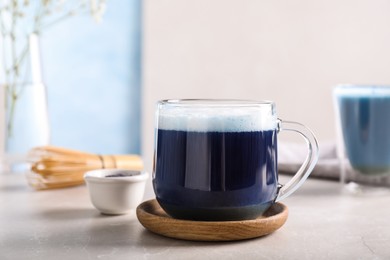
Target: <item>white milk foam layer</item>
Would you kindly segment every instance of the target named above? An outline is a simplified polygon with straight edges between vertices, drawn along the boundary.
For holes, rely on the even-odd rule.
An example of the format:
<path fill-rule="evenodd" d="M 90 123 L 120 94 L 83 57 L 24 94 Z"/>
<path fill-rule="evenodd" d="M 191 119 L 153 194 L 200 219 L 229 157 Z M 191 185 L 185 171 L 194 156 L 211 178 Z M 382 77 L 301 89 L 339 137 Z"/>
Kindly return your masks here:
<path fill-rule="evenodd" d="M 390 97 L 390 86 L 360 85 L 340 85 L 334 89 L 334 93 L 336 96 L 357 97 Z"/>
<path fill-rule="evenodd" d="M 271 109 L 247 108 L 224 108 L 220 107 L 216 108 L 173 108 L 159 110 L 158 123 L 157 128 L 165 130 L 171 130 L 199 132 L 246 132 L 270 130 L 276 129 L 277 125 L 277 118 Z"/>

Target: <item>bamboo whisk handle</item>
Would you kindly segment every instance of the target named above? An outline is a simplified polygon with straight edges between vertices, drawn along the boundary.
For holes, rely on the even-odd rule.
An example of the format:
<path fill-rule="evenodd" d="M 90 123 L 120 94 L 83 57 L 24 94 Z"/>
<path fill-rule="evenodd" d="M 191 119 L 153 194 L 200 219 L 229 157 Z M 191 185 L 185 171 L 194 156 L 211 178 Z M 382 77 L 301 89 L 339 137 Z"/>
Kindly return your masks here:
<path fill-rule="evenodd" d="M 102 168 L 120 168 L 134 170 L 142 170 L 143 168 L 143 162 L 140 156 L 134 155 L 99 155 L 99 157 L 102 163 Z"/>

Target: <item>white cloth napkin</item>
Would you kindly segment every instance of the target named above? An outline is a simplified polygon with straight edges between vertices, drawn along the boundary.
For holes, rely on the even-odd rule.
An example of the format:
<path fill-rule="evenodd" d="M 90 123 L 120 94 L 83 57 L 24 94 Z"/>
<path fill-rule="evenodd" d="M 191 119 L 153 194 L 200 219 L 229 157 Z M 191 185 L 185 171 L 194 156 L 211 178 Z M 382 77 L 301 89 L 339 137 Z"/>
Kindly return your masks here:
<path fill-rule="evenodd" d="M 341 168 L 343 160 L 339 159 L 337 155 L 336 144 L 331 142 L 320 144 L 320 150 L 319 159 L 313 171 L 310 176 L 312 177 L 325 178 L 329 179 L 340 180 L 342 168 Z M 278 152 L 278 166 L 279 172 L 292 175 L 296 173 L 306 157 L 307 151 L 306 145 L 293 143 L 279 143 Z M 350 166 L 348 160 L 344 160 L 344 169 L 345 171 L 344 182 L 353 182 L 383 186 L 390 186 L 390 174 L 384 175 L 371 175 L 369 176 L 359 173 Z"/>

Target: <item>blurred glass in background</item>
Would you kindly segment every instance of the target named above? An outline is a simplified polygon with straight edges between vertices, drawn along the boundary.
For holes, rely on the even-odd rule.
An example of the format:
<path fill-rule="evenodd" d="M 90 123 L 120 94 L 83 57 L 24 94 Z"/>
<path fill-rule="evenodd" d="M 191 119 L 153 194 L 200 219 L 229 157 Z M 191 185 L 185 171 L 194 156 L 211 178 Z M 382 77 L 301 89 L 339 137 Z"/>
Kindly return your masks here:
<path fill-rule="evenodd" d="M 139 0 L 122 1 L 116 0 L 111 0 L 107 1 L 106 11 L 101 22 L 97 24 L 89 15 L 77 15 L 53 26 L 44 32 L 41 36 L 43 79 L 47 87 L 48 95 L 48 106 L 51 130 L 51 141 L 53 145 L 83 150 L 95 153 L 115 154 L 122 153 L 140 153 L 140 84 L 141 66 L 140 62 L 141 50 L 141 4 Z"/>

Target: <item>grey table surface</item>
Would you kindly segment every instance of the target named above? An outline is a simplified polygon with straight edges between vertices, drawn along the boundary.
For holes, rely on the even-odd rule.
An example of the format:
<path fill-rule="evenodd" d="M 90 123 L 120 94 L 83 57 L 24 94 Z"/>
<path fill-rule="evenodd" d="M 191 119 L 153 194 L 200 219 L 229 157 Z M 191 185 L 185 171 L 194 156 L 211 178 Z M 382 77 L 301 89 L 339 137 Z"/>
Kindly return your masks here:
<path fill-rule="evenodd" d="M 292 196 L 283 201 L 289 207 L 289 218 L 284 226 L 268 236 L 249 240 L 233 242 L 192 242 L 166 238 L 147 231 L 138 221 L 134 212 L 126 215 L 116 216 L 104 216 L 94 209 L 90 202 L 86 186 L 44 191 L 35 191 L 28 186 L 23 174 L 1 173 L 0 178 L 0 259 L 182 259 L 390 259 L 390 188 L 371 189 L 360 194 L 350 194 L 343 192 L 338 182 L 310 179 Z M 144 200 L 154 197 L 149 179 Z M 281 182 L 285 181 L 287 177 L 281 176 Z"/>

